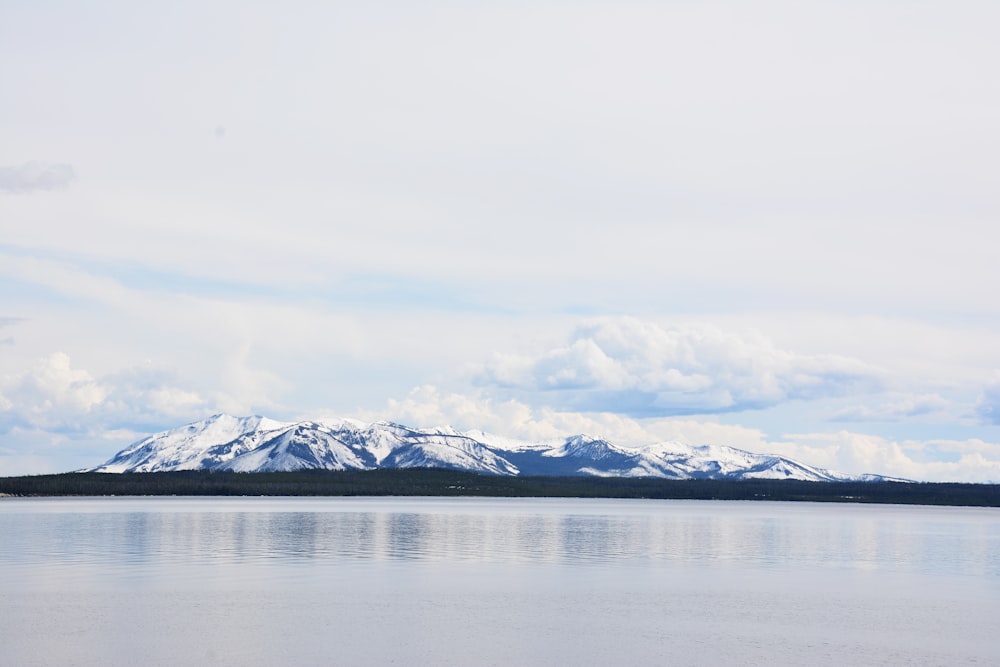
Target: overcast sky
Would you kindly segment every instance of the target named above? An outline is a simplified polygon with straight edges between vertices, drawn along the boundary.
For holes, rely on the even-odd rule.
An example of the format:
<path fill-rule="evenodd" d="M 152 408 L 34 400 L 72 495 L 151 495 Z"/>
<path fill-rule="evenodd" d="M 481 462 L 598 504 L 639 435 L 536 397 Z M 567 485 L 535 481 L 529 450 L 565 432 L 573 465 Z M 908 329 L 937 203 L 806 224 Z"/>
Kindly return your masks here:
<path fill-rule="evenodd" d="M 338 416 L 483 430 L 526 439 L 586 433 L 626 444 L 671 440 L 730 445 L 851 473 L 874 472 L 919 480 L 1000 481 L 1000 39 L 1000 4 L 993 1 L 693 2 L 284 2 L 0 2 L 0 475 L 58 472 L 99 464 L 132 440 L 222 411 L 290 420 Z"/>

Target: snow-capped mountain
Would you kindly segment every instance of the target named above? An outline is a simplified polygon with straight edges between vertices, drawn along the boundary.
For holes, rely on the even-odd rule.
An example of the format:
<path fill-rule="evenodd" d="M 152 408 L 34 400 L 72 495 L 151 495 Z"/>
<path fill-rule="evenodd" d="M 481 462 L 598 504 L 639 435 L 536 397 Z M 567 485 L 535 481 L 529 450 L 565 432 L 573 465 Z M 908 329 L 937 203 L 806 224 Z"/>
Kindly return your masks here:
<path fill-rule="evenodd" d="M 628 448 L 582 434 L 555 441 L 527 442 L 489 435 L 480 431 L 459 432 L 449 427 L 419 430 L 388 422 L 367 424 L 347 419 L 327 423 L 309 422 L 288 423 L 257 417 L 216 416 L 151 436 L 130 445 L 107 462 L 88 471 L 113 473 L 200 470 L 248 472 L 294 471 L 307 469 L 360 470 L 383 468 L 445 468 L 499 475 L 553 475 L 668 478 L 791 479 L 815 481 L 882 480 L 878 475 L 849 476 L 800 463 L 782 457 L 756 454 L 725 446 L 694 446 L 670 442 Z"/>

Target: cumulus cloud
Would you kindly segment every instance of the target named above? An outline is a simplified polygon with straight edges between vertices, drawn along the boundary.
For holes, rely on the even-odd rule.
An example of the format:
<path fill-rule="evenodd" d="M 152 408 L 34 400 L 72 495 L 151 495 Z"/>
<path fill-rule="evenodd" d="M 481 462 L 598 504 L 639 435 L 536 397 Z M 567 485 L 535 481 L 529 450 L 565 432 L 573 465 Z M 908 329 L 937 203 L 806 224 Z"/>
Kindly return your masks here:
<path fill-rule="evenodd" d="M 860 405 L 852 406 L 839 410 L 831 417 L 831 421 L 846 422 L 873 422 L 877 421 L 892 422 L 943 412 L 952 404 L 948 400 L 936 394 L 924 394 L 922 395 L 906 396 L 894 401 L 884 403 L 874 406 Z"/>
<path fill-rule="evenodd" d="M 75 367 L 67 353 L 57 352 L 37 361 L 31 369 L 21 374 L 0 378 L 0 432 L 7 433 L 17 430 L 42 430 L 65 434 L 93 436 L 125 427 L 159 426 L 176 419 L 186 419 L 206 409 L 206 402 L 197 393 L 180 387 L 170 373 L 152 368 L 131 370 L 98 378 L 85 370 Z"/>
<path fill-rule="evenodd" d="M 174 421 L 186 421 L 210 408 L 206 400 L 196 392 L 180 386 L 181 380 L 169 371 L 150 367 L 130 369 L 101 378 L 109 388 L 109 396 L 101 407 L 99 416 L 104 427 L 117 428 L 126 425 L 130 428 L 142 428 L 148 426 L 155 428 Z"/>
<path fill-rule="evenodd" d="M 72 166 L 68 164 L 31 162 L 17 166 L 0 167 L 0 191 L 5 191 L 11 193 L 27 193 L 38 190 L 50 190 L 65 189 L 75 177 L 75 172 Z"/>
<path fill-rule="evenodd" d="M 56 353 L 36 362 L 31 370 L 19 376 L 4 379 L 0 401 L 0 407 L 7 423 L 11 425 L 60 426 L 65 427 L 91 412 L 107 398 L 109 389 L 97 381 L 86 371 L 73 368 L 67 354 Z"/>
<path fill-rule="evenodd" d="M 544 394 L 545 402 L 566 408 L 587 411 L 613 411 L 639 417 L 730 412 L 770 407 L 790 400 L 823 398 L 873 390 L 880 385 L 880 371 L 857 360 L 835 355 L 804 355 L 776 348 L 771 342 L 758 334 L 738 335 L 707 326 L 664 327 L 633 318 L 606 318 L 595 320 L 576 328 L 565 343 L 533 355 L 497 355 L 476 373 L 475 381 L 482 386 L 492 386 L 519 396 Z"/>

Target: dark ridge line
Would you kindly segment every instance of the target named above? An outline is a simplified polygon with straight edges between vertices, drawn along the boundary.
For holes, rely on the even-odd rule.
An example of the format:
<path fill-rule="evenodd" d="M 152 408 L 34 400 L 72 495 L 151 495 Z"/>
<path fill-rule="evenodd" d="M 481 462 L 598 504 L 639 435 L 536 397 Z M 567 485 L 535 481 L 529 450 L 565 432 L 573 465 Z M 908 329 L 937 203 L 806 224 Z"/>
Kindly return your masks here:
<path fill-rule="evenodd" d="M 308 470 L 289 472 L 243 473 L 199 471 L 136 473 L 101 473 L 83 472 L 0 478 L 0 494 L 25 497 L 59 496 L 395 496 L 603 498 L 841 502 L 867 504 L 902 504 L 1000 507 L 1000 485 L 963 483 L 926 483 L 879 481 L 841 481 L 686 479 L 536 476 L 517 477 L 480 474 L 442 468 L 412 468 L 359 471 Z"/>

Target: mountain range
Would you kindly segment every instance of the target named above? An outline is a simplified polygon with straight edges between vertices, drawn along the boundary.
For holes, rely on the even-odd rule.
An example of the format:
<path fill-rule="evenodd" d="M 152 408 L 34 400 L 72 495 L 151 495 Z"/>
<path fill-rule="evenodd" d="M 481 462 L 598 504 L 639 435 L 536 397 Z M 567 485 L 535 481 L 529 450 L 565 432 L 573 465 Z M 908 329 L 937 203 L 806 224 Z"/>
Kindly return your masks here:
<path fill-rule="evenodd" d="M 198 470 L 246 472 L 292 471 L 309 469 L 354 470 L 397 468 L 447 468 L 493 475 L 643 477 L 674 479 L 791 479 L 811 481 L 880 481 L 890 479 L 879 475 L 851 476 L 800 463 L 780 456 L 756 454 L 726 446 L 712 445 L 692 446 L 674 441 L 629 448 L 583 434 L 547 441 L 518 441 L 477 431 L 460 432 L 452 428 L 416 429 L 389 422 L 365 423 L 349 419 L 320 422 L 281 422 L 259 416 L 239 417 L 222 414 L 153 435 L 129 445 L 105 463 L 86 471 L 116 473 Z"/>

